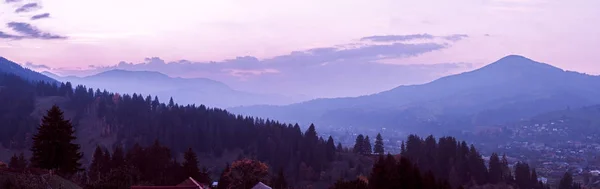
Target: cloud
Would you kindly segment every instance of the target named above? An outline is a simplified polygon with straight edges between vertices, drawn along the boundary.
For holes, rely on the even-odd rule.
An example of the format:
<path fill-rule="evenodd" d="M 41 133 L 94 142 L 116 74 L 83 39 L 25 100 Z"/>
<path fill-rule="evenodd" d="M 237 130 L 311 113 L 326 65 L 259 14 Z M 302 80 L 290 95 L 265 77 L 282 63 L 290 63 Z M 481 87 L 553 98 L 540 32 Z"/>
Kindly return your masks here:
<path fill-rule="evenodd" d="M 5 3 L 13 3 L 23 1 L 21 0 L 5 0 Z"/>
<path fill-rule="evenodd" d="M 48 66 L 43 64 L 34 64 L 30 62 L 26 62 L 28 63 L 25 63 L 25 67 L 38 70 L 39 69 L 45 69 L 49 70 L 52 69 Z"/>
<path fill-rule="evenodd" d="M 5 33 L 5 32 L 0 31 L 0 39 L 14 39 L 16 40 L 24 38 L 21 36 L 14 35 Z"/>
<path fill-rule="evenodd" d="M 32 20 L 36 20 L 41 19 L 48 18 L 50 17 L 50 13 L 45 13 L 41 14 L 35 15 L 30 18 Z"/>
<path fill-rule="evenodd" d="M 217 80 L 225 83 L 236 89 L 250 92 L 263 93 L 280 93 L 284 91 L 289 94 L 303 94 L 311 96 L 349 96 L 360 95 L 388 90 L 399 85 L 421 83 L 430 81 L 444 74 L 466 70 L 470 66 L 460 63 L 445 63 L 421 65 L 416 65 L 381 63 L 381 60 L 390 59 L 400 59 L 417 56 L 451 47 L 454 41 L 442 38 L 457 39 L 466 37 L 461 35 L 435 36 L 438 40 L 402 42 L 398 41 L 374 42 L 366 36 L 367 41 L 362 41 L 346 44 L 327 46 L 290 52 L 282 55 L 263 59 L 251 56 L 238 57 L 221 61 L 214 61 L 198 62 L 185 60 L 167 61 L 157 57 L 149 57 L 138 63 L 122 62 L 113 66 L 102 66 L 88 67 L 83 70 L 71 70 L 51 69 L 55 72 L 64 75 L 76 75 L 81 76 L 90 75 L 113 69 L 119 69 L 137 71 L 156 71 L 169 75 L 179 77 L 202 77 Z M 421 34 L 409 35 L 410 36 L 428 36 Z"/>
<path fill-rule="evenodd" d="M 455 35 L 444 36 L 443 38 L 450 41 L 454 41 L 454 42 L 462 40 L 464 38 L 470 37 L 468 35 L 462 34 L 453 34 Z"/>
<path fill-rule="evenodd" d="M 364 37 L 359 40 L 364 41 L 384 42 L 402 41 L 406 41 L 418 39 L 432 39 L 436 36 L 434 36 L 430 34 L 413 34 L 409 35 L 390 35 L 376 36 L 372 36 Z"/>
<path fill-rule="evenodd" d="M 37 3 L 27 3 L 15 10 L 15 13 L 29 12 L 39 8 L 41 8 L 41 6 Z"/>
<path fill-rule="evenodd" d="M 40 39 L 50 40 L 59 39 L 67 39 L 67 37 L 49 33 L 45 32 L 42 31 L 35 27 L 30 24 L 21 22 L 10 22 L 6 25 L 10 28 L 24 36 L 20 36 L 23 38 Z"/>
<path fill-rule="evenodd" d="M 454 42 L 459 41 L 463 39 L 468 37 L 468 35 L 462 34 L 456 34 L 445 36 L 436 36 L 429 34 L 424 33 L 426 34 L 422 34 L 400 35 L 379 35 L 364 37 L 359 40 L 361 41 L 382 42 L 402 42 L 416 40 L 430 40 L 438 38 L 448 40 Z"/>
<path fill-rule="evenodd" d="M 235 77 L 237 77 L 243 80 L 245 80 L 250 77 L 263 75 L 264 74 L 276 74 L 281 72 L 279 70 L 266 68 L 267 69 L 253 69 L 249 70 L 235 69 L 227 69 L 221 70 Z"/>

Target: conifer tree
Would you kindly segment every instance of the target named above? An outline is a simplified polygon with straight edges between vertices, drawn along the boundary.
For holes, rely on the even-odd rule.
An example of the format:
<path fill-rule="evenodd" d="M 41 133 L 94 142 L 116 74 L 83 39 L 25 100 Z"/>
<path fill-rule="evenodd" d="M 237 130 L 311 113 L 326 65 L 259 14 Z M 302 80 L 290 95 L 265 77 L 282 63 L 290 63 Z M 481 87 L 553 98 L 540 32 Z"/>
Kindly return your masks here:
<path fill-rule="evenodd" d="M 336 147 L 333 139 L 330 135 L 326 143 L 327 147 L 326 148 L 327 157 L 329 161 L 332 161 L 335 157 Z"/>
<path fill-rule="evenodd" d="M 537 172 L 535 168 L 532 168 L 531 171 L 531 182 L 530 180 L 532 188 L 537 188 L 538 186 L 538 177 Z"/>
<path fill-rule="evenodd" d="M 558 189 L 573 189 L 573 184 L 574 186 L 572 175 L 570 173 L 566 172 L 565 172 L 559 183 Z"/>
<path fill-rule="evenodd" d="M 21 168 L 19 167 L 18 158 L 16 154 L 13 154 L 13 155 L 10 160 L 8 166 L 10 168 L 17 169 Z"/>
<path fill-rule="evenodd" d="M 492 153 L 491 157 L 490 155 L 489 166 L 489 181 L 491 184 L 495 184 L 500 182 L 501 180 L 502 182 L 502 167 L 498 154 L 494 153 Z"/>
<path fill-rule="evenodd" d="M 403 140 L 401 143 L 400 155 L 402 156 L 406 156 L 406 148 L 405 143 Z"/>
<path fill-rule="evenodd" d="M 369 136 L 366 136 L 364 140 L 362 141 L 364 142 L 363 146 L 364 148 L 362 153 L 365 154 L 371 154 L 373 153 L 372 148 L 371 142 L 369 138 Z"/>
<path fill-rule="evenodd" d="M 515 181 L 517 185 L 520 188 L 527 188 L 531 187 L 531 174 L 529 166 L 525 163 L 519 162 L 515 165 Z"/>
<path fill-rule="evenodd" d="M 374 153 L 382 155 L 385 153 L 383 139 L 380 133 L 378 133 L 378 136 L 377 134 L 376 139 L 374 147 Z"/>
<path fill-rule="evenodd" d="M 112 164 L 113 168 L 118 168 L 122 167 L 125 163 L 125 157 L 123 149 L 121 146 L 117 146 L 114 151 L 112 157 L 111 162 L 111 166 Z"/>
<path fill-rule="evenodd" d="M 278 189 L 287 189 L 288 187 L 288 185 L 285 177 L 283 171 L 283 169 L 279 169 L 278 175 L 275 177 L 271 183 L 272 183 L 273 188 Z"/>
<path fill-rule="evenodd" d="M 229 185 L 231 182 L 230 178 L 227 177 L 227 175 L 231 170 L 231 168 L 229 164 L 226 164 L 225 168 L 221 174 L 219 180 L 218 184 L 217 189 L 226 189 L 230 186 Z"/>
<path fill-rule="evenodd" d="M 508 164 L 509 164 L 507 158 L 505 154 L 504 154 L 501 161 L 501 162 L 502 180 L 508 182 L 512 182 L 514 179 L 511 171 Z"/>
<path fill-rule="evenodd" d="M 31 150 L 33 153 L 31 161 L 33 167 L 52 170 L 57 170 L 59 174 L 71 175 L 82 169 L 79 161 L 82 157 L 82 153 L 80 151 L 80 145 L 73 143 L 76 139 L 74 130 L 70 120 L 65 120 L 62 111 L 58 106 L 54 105 L 51 109 L 47 111 L 47 115 L 42 118 L 42 122 L 38 128 L 38 133 L 33 136 L 33 143 Z"/>
<path fill-rule="evenodd" d="M 104 152 L 103 152 L 101 147 L 99 146 L 97 146 L 94 152 L 92 162 L 89 167 L 88 174 L 89 177 L 91 181 L 95 181 L 99 179 L 100 179 L 103 167 L 102 169 L 102 167 L 106 165 L 106 162 L 103 162 L 104 158 Z"/>
<path fill-rule="evenodd" d="M 111 155 L 108 149 L 104 148 L 104 152 L 103 154 L 102 161 L 103 165 L 100 167 L 102 167 L 101 172 L 103 173 L 107 173 L 113 168 L 112 166 L 111 159 Z"/>
<path fill-rule="evenodd" d="M 191 177 L 195 179 L 196 180 L 200 180 L 200 171 L 198 165 L 198 161 L 196 153 L 191 149 L 193 148 L 188 148 L 188 149 L 184 154 L 184 159 L 183 166 L 184 170 L 187 177 Z"/>
<path fill-rule="evenodd" d="M 21 152 L 18 157 L 17 159 L 18 165 L 19 168 L 23 169 L 27 167 L 28 166 L 28 162 L 26 158 L 25 157 L 23 152 Z"/>
<path fill-rule="evenodd" d="M 361 154 L 363 153 L 365 148 L 364 147 L 364 136 L 361 134 L 359 134 L 356 139 L 355 144 L 353 150 L 354 153 Z"/>

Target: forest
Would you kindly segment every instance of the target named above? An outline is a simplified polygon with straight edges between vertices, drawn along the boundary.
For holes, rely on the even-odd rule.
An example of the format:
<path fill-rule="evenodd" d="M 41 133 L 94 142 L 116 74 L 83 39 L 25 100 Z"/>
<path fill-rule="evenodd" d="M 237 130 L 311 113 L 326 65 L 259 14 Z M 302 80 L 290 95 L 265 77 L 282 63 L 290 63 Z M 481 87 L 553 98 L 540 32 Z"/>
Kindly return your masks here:
<path fill-rule="evenodd" d="M 376 188 L 474 188 L 487 185 L 505 185 L 520 188 L 549 188 L 537 180 L 536 170 L 523 163 L 516 163 L 512 171 L 505 159 L 493 153 L 488 164 L 475 147 L 452 137 L 443 137 L 438 140 L 431 136 L 424 139 L 412 134 L 401 145 L 402 153 L 397 155 L 385 154 L 381 136 L 377 135 L 373 149 L 368 136 L 358 135 L 354 147 L 344 148 L 331 137 L 324 138 L 318 135 L 315 126 L 311 125 L 303 132 L 299 125 L 231 114 L 224 110 L 197 105 L 179 105 L 172 99 L 167 103 L 159 102 L 157 97 L 145 96 L 138 94 L 121 94 L 78 86 L 73 87 L 70 83 L 32 82 L 10 74 L 0 76 L 0 102 L 6 105 L 0 107 L 2 128 L 0 135 L 2 145 L 11 149 L 30 149 L 32 157 L 15 154 L 8 165 L 10 169 L 24 171 L 31 169 L 54 170 L 59 174 L 86 188 L 127 188 L 132 185 L 174 185 L 190 176 L 206 184 L 218 179 L 220 188 L 245 188 L 259 182 L 270 184 L 275 188 L 307 187 L 315 183 L 326 183 L 316 188 Z M 89 165 L 81 164 L 82 155 L 79 144 L 74 143 L 79 120 L 87 114 L 92 114 L 104 122 L 102 134 L 116 136 L 117 140 L 112 146 L 97 146 Z M 198 163 L 198 154 L 208 154 L 217 159 L 222 157 L 224 151 L 237 150 L 243 151 L 235 161 L 220 170 L 208 170 Z M 60 96 L 69 99 L 65 107 L 52 106 L 40 121 L 30 115 L 35 108 L 36 97 Z M 566 174 L 560 189 L 579 188 Z M 252 178 L 238 177 L 236 171 L 250 171 L 258 175 Z M 68 109 L 77 113 L 72 120 L 65 120 L 62 109 Z M 5 181 L 11 186 L 19 186 L 18 181 Z M 52 146 L 44 141 L 61 141 Z M 61 154 L 64 160 L 52 159 Z M 47 129 L 54 126 L 61 129 Z M 220 173 L 218 178 L 210 177 Z"/>

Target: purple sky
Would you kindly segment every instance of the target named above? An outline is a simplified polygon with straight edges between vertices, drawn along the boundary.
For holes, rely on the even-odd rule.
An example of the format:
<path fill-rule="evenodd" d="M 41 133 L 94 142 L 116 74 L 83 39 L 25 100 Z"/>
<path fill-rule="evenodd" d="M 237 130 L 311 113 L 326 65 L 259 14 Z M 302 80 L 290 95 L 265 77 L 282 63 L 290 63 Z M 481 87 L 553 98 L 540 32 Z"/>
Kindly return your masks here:
<path fill-rule="evenodd" d="M 435 66 L 430 74 L 445 74 L 440 66 L 458 63 L 467 63 L 476 67 L 491 62 L 509 54 L 519 54 L 566 69 L 595 74 L 600 74 L 600 57 L 596 55 L 600 45 L 600 0 L 467 0 L 453 1 L 431 0 L 286 0 L 179 0 L 173 1 L 123 0 L 3 0 L 0 4 L 0 55 L 23 64 L 29 62 L 30 67 L 42 69 L 51 68 L 57 73 L 82 75 L 95 72 L 90 66 L 113 66 L 121 62 L 143 63 L 145 58 L 158 57 L 167 62 L 186 60 L 190 62 L 226 62 L 237 57 L 250 56 L 256 58 L 260 65 L 247 65 L 239 62 L 215 66 L 203 71 L 229 75 L 239 80 L 246 80 L 253 76 L 267 74 L 289 74 L 300 65 L 306 72 L 311 66 L 337 62 L 366 63 L 370 65 L 329 67 L 329 72 L 322 73 L 331 75 L 333 69 L 339 69 L 342 76 L 346 70 L 354 74 L 361 70 L 389 70 L 402 70 L 408 65 L 420 65 Z M 343 94 L 361 94 L 404 83 L 418 82 L 431 79 L 414 77 L 405 81 L 395 77 L 377 78 L 387 84 L 363 91 Z M 168 74 L 189 77 L 207 77 L 211 74 L 192 72 L 178 74 L 174 71 Z M 303 59 L 298 59 L 298 52 L 318 55 Z M 388 69 L 375 64 L 406 65 Z M 73 70 L 88 69 L 87 72 Z M 332 93 L 323 96 L 337 96 Z"/>

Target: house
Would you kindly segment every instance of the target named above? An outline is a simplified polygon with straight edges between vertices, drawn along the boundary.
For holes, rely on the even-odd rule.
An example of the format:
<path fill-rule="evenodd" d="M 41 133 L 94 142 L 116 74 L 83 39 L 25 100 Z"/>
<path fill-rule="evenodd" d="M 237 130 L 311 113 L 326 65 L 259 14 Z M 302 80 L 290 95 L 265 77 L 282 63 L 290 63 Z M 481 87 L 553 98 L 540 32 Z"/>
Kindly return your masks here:
<path fill-rule="evenodd" d="M 272 189 L 272 188 L 268 186 L 261 182 L 257 183 L 254 187 L 251 188 L 254 189 Z"/>
<path fill-rule="evenodd" d="M 179 184 L 175 186 L 131 186 L 131 189 L 204 189 L 209 187 L 205 186 L 204 186 L 199 183 L 192 178 L 190 176 L 189 178 L 185 180 Z"/>

